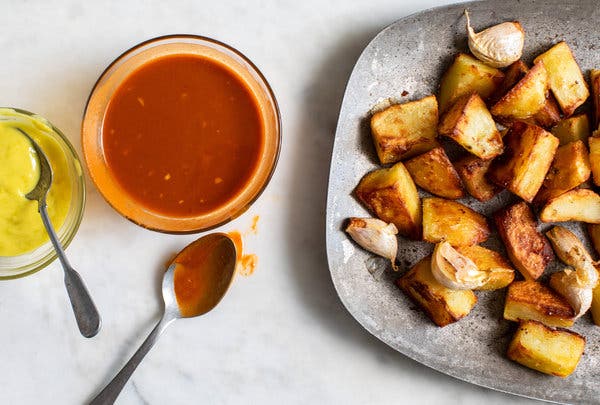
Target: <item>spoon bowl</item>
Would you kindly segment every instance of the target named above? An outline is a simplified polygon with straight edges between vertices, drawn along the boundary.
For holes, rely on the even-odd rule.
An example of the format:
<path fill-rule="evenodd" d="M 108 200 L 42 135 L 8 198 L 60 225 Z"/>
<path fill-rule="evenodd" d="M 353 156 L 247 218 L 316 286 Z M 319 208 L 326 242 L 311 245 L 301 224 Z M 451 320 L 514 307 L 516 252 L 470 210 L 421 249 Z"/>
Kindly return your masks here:
<path fill-rule="evenodd" d="M 236 246 L 231 238 L 223 233 L 213 233 L 200 238 L 187 246 L 173 259 L 163 277 L 162 284 L 162 293 L 164 304 L 163 313 L 161 319 L 137 351 L 107 386 L 91 401 L 90 405 L 102 405 L 113 404 L 130 377 L 162 333 L 173 321 L 183 318 L 191 318 L 203 315 L 212 310 L 221 300 L 227 291 L 234 277 L 237 260 Z"/>

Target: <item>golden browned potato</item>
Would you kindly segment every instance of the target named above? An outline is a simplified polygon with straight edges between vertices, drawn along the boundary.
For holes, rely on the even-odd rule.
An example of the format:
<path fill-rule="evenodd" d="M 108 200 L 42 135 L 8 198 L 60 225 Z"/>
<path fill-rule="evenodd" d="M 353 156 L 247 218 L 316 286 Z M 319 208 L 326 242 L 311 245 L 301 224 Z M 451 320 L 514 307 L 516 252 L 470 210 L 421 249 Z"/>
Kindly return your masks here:
<path fill-rule="evenodd" d="M 517 121 L 513 124 L 508 133 L 504 138 L 505 148 L 505 153 L 493 161 L 488 172 L 489 179 L 498 185 L 507 189 L 526 201 L 531 202 L 541 187 L 552 162 L 559 143 L 558 139 L 541 127 Z"/>
<path fill-rule="evenodd" d="M 389 164 L 425 152 L 439 145 L 436 140 L 438 120 L 438 107 L 436 98 L 432 95 L 419 100 L 391 106 L 382 111 L 373 114 L 370 121 L 372 134 L 377 154 L 382 164 Z"/>
<path fill-rule="evenodd" d="M 520 323 L 519 327 L 509 346 L 507 355 L 512 360 L 532 369 L 548 374 L 563 377 L 570 375 L 576 369 L 584 350 L 586 341 L 584 337 L 574 332 L 564 329 L 555 329 L 547 327 L 539 322 L 531 320 Z"/>
<path fill-rule="evenodd" d="M 394 224 L 402 235 L 415 239 L 419 239 L 421 234 L 421 205 L 416 187 L 410 175 L 402 163 L 398 162 L 390 168 L 379 169 L 366 174 L 361 180 L 355 191 L 357 198 L 371 211 L 383 221 Z"/>
<path fill-rule="evenodd" d="M 545 104 L 532 118 L 533 123 L 540 126 L 544 128 L 550 128 L 557 124 L 561 119 L 561 112 L 557 102 L 555 98 L 550 91 L 548 92 Z"/>
<path fill-rule="evenodd" d="M 514 270 L 511 265 L 501 254 L 497 252 L 478 245 L 460 246 L 455 249 L 460 253 L 473 261 L 479 270 L 489 272 L 490 276 L 484 285 L 475 289 L 480 290 L 494 290 L 504 288 L 510 284 L 514 279 Z"/>
<path fill-rule="evenodd" d="M 492 160 L 484 160 L 472 155 L 470 155 L 461 159 L 455 163 L 456 169 L 464 184 L 466 189 L 471 196 L 482 202 L 488 201 L 501 191 L 499 187 L 489 181 L 486 175 Z"/>
<path fill-rule="evenodd" d="M 587 141 L 590 134 L 590 130 L 588 116 L 585 114 L 579 114 L 560 121 L 550 132 L 560 140 L 560 145 L 564 145 L 578 140 Z"/>
<path fill-rule="evenodd" d="M 461 180 L 445 152 L 443 148 L 438 147 L 404 162 L 407 169 L 418 186 L 431 193 L 439 196 L 451 199 L 461 198 L 465 194 Z"/>
<path fill-rule="evenodd" d="M 524 202 L 521 202 L 505 208 L 495 213 L 494 218 L 499 234 L 504 243 L 509 257 L 512 262 L 525 278 L 529 280 L 536 280 L 542 275 L 548 263 L 552 261 L 554 257 L 551 245 L 544 235 L 537 230 L 535 219 L 528 205 Z"/>
<path fill-rule="evenodd" d="M 528 66 L 521 60 L 518 60 L 507 67 L 504 73 L 504 77 L 502 81 L 490 99 L 490 103 L 493 105 L 503 97 L 507 93 L 526 75 L 529 70 Z"/>
<path fill-rule="evenodd" d="M 542 186 L 534 200 L 535 204 L 541 204 L 570 190 L 578 186 L 588 180 L 591 174 L 591 170 L 587 148 L 582 141 L 576 141 L 559 147 L 556 152 L 554 159 Z"/>
<path fill-rule="evenodd" d="M 535 58 L 534 63 L 543 62 L 547 70 L 550 89 L 551 89 L 562 110 L 566 116 L 570 116 L 575 110 L 579 106 L 584 103 L 589 96 L 588 87 L 580 69 L 568 45 L 564 41 L 555 45 L 547 51 Z"/>
<path fill-rule="evenodd" d="M 496 90 L 504 78 L 504 74 L 498 69 L 490 67 L 471 56 L 460 52 L 455 58 L 453 63 L 445 73 L 441 80 L 439 98 L 440 111 L 443 112 L 458 98 L 466 94 L 477 92 L 484 100 L 490 97 Z"/>
<path fill-rule="evenodd" d="M 594 109 L 594 128 L 600 128 L 600 69 L 593 69 L 590 71 L 591 89 L 592 97 Z"/>
<path fill-rule="evenodd" d="M 593 181 L 596 186 L 600 186 L 600 137 L 593 136 L 588 139 L 589 151 L 590 152 L 589 157 L 590 164 L 592 173 Z"/>
<path fill-rule="evenodd" d="M 600 224 L 600 196 L 591 190 L 587 189 L 575 189 L 562 194 L 560 196 L 550 199 L 542 209 L 539 216 L 542 222 L 557 222 L 578 221 L 595 224 Z"/>
<path fill-rule="evenodd" d="M 481 97 L 476 92 L 460 97 L 447 111 L 441 118 L 438 130 L 440 135 L 446 136 L 452 139 L 462 146 L 471 153 L 483 159 L 490 159 L 502 153 L 503 147 L 502 139 L 494 121 Z"/>
<path fill-rule="evenodd" d="M 504 318 L 508 320 L 515 321 L 536 320 L 548 326 L 559 327 L 571 327 L 574 323 L 575 311 L 563 297 L 548 287 L 536 281 L 530 280 L 528 281 L 520 281 L 514 282 L 509 286 L 505 302 L 504 314 Z"/>
<path fill-rule="evenodd" d="M 473 292 L 469 290 L 453 290 L 445 287 L 435 280 L 431 272 L 431 255 L 420 261 L 408 272 L 399 279 L 397 281 L 398 286 L 414 301 L 423 309 L 433 322 L 442 327 L 459 320 L 467 315 L 477 302 L 477 298 Z"/>
<path fill-rule="evenodd" d="M 591 240 L 596 253 L 600 254 L 600 225 L 598 224 L 587 224 L 587 230 Z"/>
<path fill-rule="evenodd" d="M 503 123 L 508 124 L 515 120 L 524 120 L 533 117 L 537 112 L 541 110 L 546 103 L 548 88 L 548 78 L 546 70 L 543 63 L 538 63 L 513 87 L 490 109 L 493 116 Z"/>
<path fill-rule="evenodd" d="M 487 240 L 491 232 L 485 217 L 460 203 L 454 201 L 433 197 L 423 199 L 423 240 L 433 243 L 437 243 L 445 240 L 453 246 L 475 245 Z"/>
<path fill-rule="evenodd" d="M 600 326 L 600 283 L 594 288 L 593 293 L 592 304 L 590 309 L 592 314 L 593 321 L 595 325 Z"/>

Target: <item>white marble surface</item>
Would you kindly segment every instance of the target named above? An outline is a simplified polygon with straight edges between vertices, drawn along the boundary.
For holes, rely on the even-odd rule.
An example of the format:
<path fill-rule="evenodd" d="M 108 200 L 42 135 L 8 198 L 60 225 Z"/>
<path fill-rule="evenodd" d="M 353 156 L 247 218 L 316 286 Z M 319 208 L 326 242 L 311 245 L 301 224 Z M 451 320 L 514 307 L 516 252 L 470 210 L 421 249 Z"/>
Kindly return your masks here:
<path fill-rule="evenodd" d="M 226 2 L 178 1 L 111 2 L 2 0 L 0 105 L 21 107 L 44 115 L 65 132 L 79 151 L 80 122 L 87 95 L 104 67 L 128 47 L 152 37 L 172 33 L 192 33 L 213 37 L 237 47 L 257 64 L 269 80 L 279 100 L 283 121 L 283 147 L 277 171 L 264 195 L 243 217 L 221 228 L 246 230 L 255 214 L 260 216 L 258 235 L 247 238 L 248 250 L 259 255 L 259 267 L 251 277 L 238 277 L 223 303 L 207 317 L 175 323 L 139 368 L 117 402 L 123 404 L 362 403 L 471 404 L 530 403 L 526 400 L 466 384 L 428 369 L 395 352 L 365 332 L 343 308 L 336 295 L 329 276 L 324 247 L 324 218 L 328 165 L 336 121 L 345 83 L 361 50 L 378 31 L 398 18 L 445 1 L 378 0 L 359 2 L 339 0 Z M 84 221 L 67 253 L 86 280 L 103 315 L 103 328 L 98 336 L 88 341 L 78 334 L 64 291 L 61 270 L 56 263 L 32 277 L 0 283 L 0 403 L 5 404 L 83 404 L 110 379 L 146 336 L 159 315 L 158 283 L 166 258 L 196 237 L 155 234 L 129 223 L 112 210 L 88 181 L 88 200 Z"/>

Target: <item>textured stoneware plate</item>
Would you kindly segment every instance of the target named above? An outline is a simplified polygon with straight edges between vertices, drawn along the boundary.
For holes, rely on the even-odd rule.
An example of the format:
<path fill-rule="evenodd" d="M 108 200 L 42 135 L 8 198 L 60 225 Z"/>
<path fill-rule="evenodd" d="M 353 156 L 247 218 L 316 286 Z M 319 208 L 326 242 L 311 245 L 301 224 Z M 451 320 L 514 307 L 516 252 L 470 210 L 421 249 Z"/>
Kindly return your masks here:
<path fill-rule="evenodd" d="M 490 1 L 461 4 L 427 10 L 403 19 L 387 27 L 373 39 L 360 56 L 347 85 L 338 123 L 330 173 L 327 215 L 327 251 L 332 278 L 342 302 L 361 325 L 378 338 L 400 352 L 434 369 L 475 384 L 528 397 L 564 403 L 600 403 L 600 327 L 595 327 L 587 315 L 579 320 L 573 329 L 587 337 L 585 353 L 575 373 L 564 379 L 543 375 L 507 360 L 505 353 L 508 344 L 516 325 L 501 319 L 505 291 L 478 293 L 479 302 L 467 318 L 443 328 L 436 327 L 392 282 L 399 276 L 388 271 L 377 281 L 366 269 L 373 264 L 372 257 L 348 239 L 342 229 L 345 219 L 351 216 L 369 216 L 352 195 L 353 189 L 365 173 L 378 167 L 368 125 L 369 110 L 386 99 L 398 102 L 413 100 L 436 92 L 440 76 L 456 52 L 467 50 L 463 9 L 468 8 L 477 31 L 506 20 L 520 20 L 526 31 L 524 59 L 530 63 L 533 57 L 560 40 L 567 41 L 586 76 L 590 69 L 600 67 L 600 10 L 593 0 L 569 3 L 564 1 L 547 0 L 543 1 Z M 411 242 L 401 238 L 398 258 L 404 270 L 432 251 L 431 245 L 421 242 Z M 460 201 L 488 215 L 515 199 L 504 191 L 484 207 L 468 197 Z M 503 251 L 503 247 L 493 236 L 485 245 Z M 546 272 L 555 271 L 561 267 L 559 263 L 553 263 Z M 574 225 L 573 230 L 583 237 L 580 228 Z"/>

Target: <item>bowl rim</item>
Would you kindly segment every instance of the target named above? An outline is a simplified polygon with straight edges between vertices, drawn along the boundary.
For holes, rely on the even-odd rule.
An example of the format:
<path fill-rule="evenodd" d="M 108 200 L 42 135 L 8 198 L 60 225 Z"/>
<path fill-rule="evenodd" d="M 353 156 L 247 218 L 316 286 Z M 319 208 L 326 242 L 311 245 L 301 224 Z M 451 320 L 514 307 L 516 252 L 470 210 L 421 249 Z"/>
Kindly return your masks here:
<path fill-rule="evenodd" d="M 96 188 L 106 202 L 120 215 L 131 222 L 143 228 L 161 233 L 178 235 L 193 234 L 208 231 L 221 226 L 242 215 L 263 193 L 272 179 L 276 169 L 281 151 L 282 133 L 281 113 L 276 96 L 270 84 L 260 69 L 247 57 L 241 52 L 232 46 L 218 40 L 205 36 L 193 34 L 169 34 L 151 38 L 128 48 L 112 61 L 102 72 L 94 84 L 87 98 L 83 112 L 81 130 L 83 157 L 88 174 Z M 111 69 L 125 57 L 146 46 L 156 42 L 177 39 L 189 39 L 203 41 L 219 46 L 239 57 L 244 63 L 248 64 L 259 79 L 272 103 L 276 133 L 276 148 L 272 157 L 271 167 L 257 193 L 235 212 L 230 216 L 212 225 L 185 230 L 177 230 L 163 229 L 145 224 L 126 215 L 112 203 L 91 174 L 90 166 L 85 148 L 85 140 L 84 125 L 92 97 L 100 83 Z"/>
<path fill-rule="evenodd" d="M 81 197 L 75 200 L 81 202 L 75 206 L 77 210 L 71 231 L 66 232 L 64 240 L 60 241 L 64 250 L 66 250 L 74 238 L 78 231 L 84 215 L 87 198 L 85 177 L 82 168 L 81 160 L 76 150 L 71 142 L 63 132 L 44 116 L 21 108 L 0 106 L 0 110 L 5 109 L 10 109 L 29 118 L 38 117 L 44 120 L 52 130 L 52 132 L 60 138 L 64 143 L 73 161 L 81 168 L 76 177 L 76 181 L 81 187 Z M 37 262 L 38 264 L 33 268 L 24 272 L 12 275 L 4 275 L 0 274 L 0 281 L 16 279 L 28 276 L 38 272 L 50 265 L 58 256 L 55 249 L 51 249 L 48 255 L 44 256 Z M 35 263 L 29 263 L 20 267 L 28 267 Z M 39 247 L 52 243 L 48 241 Z M 31 252 L 27 252 L 22 255 L 28 255 Z"/>

